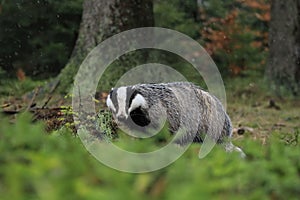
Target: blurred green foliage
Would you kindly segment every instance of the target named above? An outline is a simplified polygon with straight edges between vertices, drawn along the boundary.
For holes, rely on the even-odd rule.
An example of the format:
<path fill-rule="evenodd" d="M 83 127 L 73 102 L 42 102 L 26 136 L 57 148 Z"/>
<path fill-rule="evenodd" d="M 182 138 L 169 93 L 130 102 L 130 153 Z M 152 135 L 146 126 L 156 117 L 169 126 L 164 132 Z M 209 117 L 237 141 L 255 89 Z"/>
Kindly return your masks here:
<path fill-rule="evenodd" d="M 144 174 L 133 174 L 123 173 L 107 167 L 100 163 L 87 152 L 78 138 L 73 136 L 64 130 L 48 135 L 42 132 L 43 128 L 42 124 L 31 124 L 30 115 L 24 114 L 17 119 L 15 126 L 11 124 L 4 118 L 0 118 L 0 187 L 1 199 L 130 199 L 243 199 L 298 199 L 300 192 L 300 151 L 298 137 L 295 142 L 291 143 L 284 137 L 278 137 L 278 134 L 274 134 L 266 145 L 262 145 L 257 141 L 250 140 L 236 141 L 245 151 L 248 156 L 245 160 L 241 159 L 237 153 L 228 154 L 218 145 L 205 159 L 199 160 L 197 156 L 199 148 L 199 144 L 193 144 L 185 154 L 174 163 L 167 167 L 158 171 Z M 126 143 L 134 151 L 150 145 L 154 147 L 155 143 L 144 142 L 143 140 L 135 140 L 134 149 L 131 145 L 133 141 Z M 116 146 L 121 142 L 121 146 L 127 145 L 124 140 L 115 142 Z M 294 131 L 293 136 L 299 135 L 299 129 Z"/>
<path fill-rule="evenodd" d="M 27 78 L 23 81 L 21 82 L 17 80 L 13 79 L 9 79 L 6 77 L 2 79 L 1 78 L 1 73 L 0 75 L 0 86 L 1 84 L 0 91 L 0 101 L 7 99 L 7 97 L 17 96 L 21 96 L 25 93 L 32 90 L 37 87 L 44 85 L 46 82 L 47 81 L 39 80 L 32 80 L 31 78 Z"/>
<path fill-rule="evenodd" d="M 58 73 L 68 60 L 74 46 L 81 18 L 82 6 L 82 0 L 69 1 L 39 0 L 34 1 L 26 0 L 11 0 L 0 2 L 0 47 L 0 67 L 8 72 L 13 73 L 20 67 L 26 74 L 43 77 L 47 77 Z"/>

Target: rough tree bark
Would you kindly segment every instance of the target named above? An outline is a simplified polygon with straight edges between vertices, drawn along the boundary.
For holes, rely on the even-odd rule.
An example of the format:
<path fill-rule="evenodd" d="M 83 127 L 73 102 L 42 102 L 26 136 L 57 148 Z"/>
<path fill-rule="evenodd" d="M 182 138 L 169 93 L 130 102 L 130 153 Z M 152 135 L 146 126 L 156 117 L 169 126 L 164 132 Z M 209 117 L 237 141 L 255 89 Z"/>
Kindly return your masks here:
<path fill-rule="evenodd" d="M 280 0 L 273 0 L 271 9 L 270 36 L 269 40 L 270 48 L 269 62 L 266 71 L 266 77 L 272 87 L 278 95 L 282 95 L 290 93 L 295 96 L 300 96 L 300 0 L 288 0 L 284 1 Z"/>
<path fill-rule="evenodd" d="M 148 27 L 154 25 L 153 10 L 153 4 L 152 0 L 85 0 L 83 4 L 83 13 L 78 38 L 71 57 L 68 63 L 58 76 L 59 82 L 58 91 L 65 93 L 72 83 L 75 75 L 81 63 L 88 53 L 101 42 L 113 35 L 126 30 L 139 27 Z"/>

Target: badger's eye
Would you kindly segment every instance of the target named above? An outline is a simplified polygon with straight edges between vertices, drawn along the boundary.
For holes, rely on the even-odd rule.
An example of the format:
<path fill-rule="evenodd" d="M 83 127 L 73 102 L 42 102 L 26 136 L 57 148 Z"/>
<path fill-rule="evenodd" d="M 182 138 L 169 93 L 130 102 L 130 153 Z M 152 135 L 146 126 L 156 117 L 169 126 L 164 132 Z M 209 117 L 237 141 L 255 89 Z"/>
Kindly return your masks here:
<path fill-rule="evenodd" d="M 149 125 L 151 121 L 150 122 L 150 118 L 148 112 L 140 107 L 139 107 L 135 109 L 130 112 L 130 116 L 133 122 L 137 125 L 143 127 Z"/>

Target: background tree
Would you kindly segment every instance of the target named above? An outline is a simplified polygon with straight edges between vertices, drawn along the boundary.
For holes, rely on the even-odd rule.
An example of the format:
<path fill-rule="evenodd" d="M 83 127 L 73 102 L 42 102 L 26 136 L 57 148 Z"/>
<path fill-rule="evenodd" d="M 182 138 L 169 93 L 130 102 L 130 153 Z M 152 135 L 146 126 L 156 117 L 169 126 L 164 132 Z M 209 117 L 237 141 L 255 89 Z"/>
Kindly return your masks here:
<path fill-rule="evenodd" d="M 69 87 L 81 63 L 88 53 L 101 42 L 111 36 L 120 32 L 134 28 L 152 26 L 154 26 L 153 11 L 153 5 L 152 0 L 112 0 L 108 1 L 104 0 L 85 0 L 83 4 L 83 14 L 77 41 L 71 57 L 67 65 L 61 72 L 58 78 L 60 80 L 59 91 L 66 91 Z M 123 66 L 126 66 L 124 59 Z"/>
<path fill-rule="evenodd" d="M 273 89 L 275 89 L 277 94 L 283 94 L 290 93 L 296 96 L 300 96 L 300 0 L 289 0 L 285 1 L 277 0 L 273 0 L 271 8 L 270 36 L 269 42 L 270 48 L 269 63 L 266 70 L 266 77 Z"/>

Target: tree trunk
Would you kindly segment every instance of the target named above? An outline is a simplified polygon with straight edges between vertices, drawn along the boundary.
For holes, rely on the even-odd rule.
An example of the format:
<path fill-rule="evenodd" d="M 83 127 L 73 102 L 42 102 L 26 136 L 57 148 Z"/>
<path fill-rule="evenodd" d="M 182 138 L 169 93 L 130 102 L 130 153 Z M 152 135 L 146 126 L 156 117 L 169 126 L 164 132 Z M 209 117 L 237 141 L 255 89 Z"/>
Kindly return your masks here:
<path fill-rule="evenodd" d="M 58 89 L 61 92 L 66 92 L 73 82 L 73 79 L 76 74 L 81 63 L 90 51 L 100 43 L 109 37 L 120 32 L 134 28 L 152 26 L 154 25 L 153 12 L 153 5 L 152 0 L 85 0 L 83 4 L 83 13 L 78 38 L 71 57 L 67 65 L 61 72 L 58 78 L 60 82 Z"/>
<path fill-rule="evenodd" d="M 300 0 L 288 0 L 284 1 L 280 0 L 273 0 L 271 10 L 270 34 L 269 43 L 270 47 L 270 51 L 269 62 L 266 71 L 266 77 L 272 87 L 278 95 L 291 94 L 295 96 L 300 96 Z"/>

